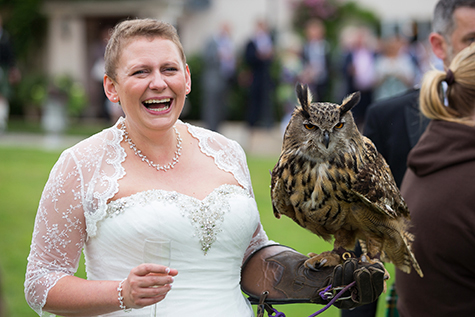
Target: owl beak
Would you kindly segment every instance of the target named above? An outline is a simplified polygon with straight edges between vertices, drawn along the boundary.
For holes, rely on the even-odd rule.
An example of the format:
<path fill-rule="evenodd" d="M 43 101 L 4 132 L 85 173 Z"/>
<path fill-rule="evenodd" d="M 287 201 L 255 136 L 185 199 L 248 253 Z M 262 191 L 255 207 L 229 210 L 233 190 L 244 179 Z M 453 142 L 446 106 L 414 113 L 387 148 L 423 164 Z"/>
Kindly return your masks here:
<path fill-rule="evenodd" d="M 326 148 L 328 148 L 329 142 L 329 133 L 328 131 L 324 131 L 323 140 L 323 144 L 324 144 Z"/>

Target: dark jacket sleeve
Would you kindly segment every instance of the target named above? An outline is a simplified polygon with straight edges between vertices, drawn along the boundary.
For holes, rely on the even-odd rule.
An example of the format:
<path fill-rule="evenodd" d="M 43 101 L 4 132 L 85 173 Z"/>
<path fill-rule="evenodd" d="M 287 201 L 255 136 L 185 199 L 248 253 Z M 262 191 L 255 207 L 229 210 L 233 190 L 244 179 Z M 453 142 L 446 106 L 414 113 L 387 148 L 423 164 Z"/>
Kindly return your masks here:
<path fill-rule="evenodd" d="M 407 167 L 407 155 L 414 145 L 409 136 L 417 132 L 417 140 L 424 130 L 427 124 L 427 120 L 422 120 L 418 107 L 419 90 L 413 90 L 405 94 L 377 102 L 369 107 L 366 114 L 366 120 L 364 130 L 364 135 L 371 139 L 381 154 L 389 165 L 398 186 L 400 186 Z"/>

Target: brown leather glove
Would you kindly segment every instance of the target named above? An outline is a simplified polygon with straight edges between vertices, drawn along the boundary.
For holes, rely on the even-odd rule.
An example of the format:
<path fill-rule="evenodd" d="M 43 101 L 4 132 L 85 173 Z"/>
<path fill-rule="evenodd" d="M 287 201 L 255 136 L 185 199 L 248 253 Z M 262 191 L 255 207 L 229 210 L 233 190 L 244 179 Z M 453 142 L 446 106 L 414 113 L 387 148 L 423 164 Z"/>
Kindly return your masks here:
<path fill-rule="evenodd" d="M 332 295 L 335 296 L 337 292 L 345 286 L 355 281 L 357 283 L 343 294 L 334 304 L 338 308 L 348 309 L 370 303 L 376 301 L 384 289 L 385 271 L 383 265 L 380 263 L 371 264 L 366 262 L 361 263 L 355 258 L 350 258 L 341 265 L 336 266 L 334 269 L 331 283 L 332 285 Z"/>
<path fill-rule="evenodd" d="M 382 264 L 358 263 L 357 259 L 350 259 L 335 267 L 323 267 L 317 271 L 306 268 L 303 263 L 309 258 L 290 248 L 279 245 L 273 245 L 262 248 L 249 257 L 242 267 L 242 275 L 241 288 L 249 297 L 250 303 L 257 304 L 264 299 L 267 304 L 308 303 L 327 304 L 342 288 L 356 280 L 355 285 L 346 292 L 335 302 L 335 306 L 346 309 L 362 305 L 376 300 L 383 290 L 384 270 Z M 330 284 L 331 287 L 322 298 L 323 292 Z"/>

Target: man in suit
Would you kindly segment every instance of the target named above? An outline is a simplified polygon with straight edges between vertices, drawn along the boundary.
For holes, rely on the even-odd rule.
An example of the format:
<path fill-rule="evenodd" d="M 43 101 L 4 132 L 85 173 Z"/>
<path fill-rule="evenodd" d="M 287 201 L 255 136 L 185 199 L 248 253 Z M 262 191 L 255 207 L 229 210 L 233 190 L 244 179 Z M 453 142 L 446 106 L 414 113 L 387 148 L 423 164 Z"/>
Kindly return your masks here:
<path fill-rule="evenodd" d="M 370 106 L 368 110 L 364 132 L 365 135 L 371 139 L 376 146 L 378 150 L 386 160 L 390 167 L 398 187 L 400 187 L 402 180 L 406 170 L 406 162 L 408 153 L 417 142 L 427 126 L 429 120 L 420 114 L 419 107 L 419 89 L 414 89 L 401 95 L 381 101 Z"/>
<path fill-rule="evenodd" d="M 4 132 L 7 128 L 9 112 L 9 100 L 12 94 L 12 89 L 11 84 L 18 82 L 20 78 L 20 74 L 15 65 L 15 59 L 13 47 L 9 33 L 3 28 L 3 21 L 0 15 L 0 134 Z"/>
<path fill-rule="evenodd" d="M 201 118 L 205 123 L 207 128 L 214 131 L 219 131 L 222 122 L 226 119 L 229 102 L 229 92 L 232 80 L 235 74 L 236 60 L 234 49 L 234 45 L 231 38 L 231 29 L 228 23 L 223 23 L 219 33 L 211 37 L 205 46 L 203 54 L 203 60 L 204 64 L 202 77 L 203 93 Z"/>
<path fill-rule="evenodd" d="M 400 96 L 381 101 L 370 106 L 367 112 L 364 132 L 375 144 L 378 150 L 387 161 L 395 177 L 398 187 L 401 183 L 406 169 L 406 162 L 408 153 L 417 142 L 428 124 L 428 120 L 419 113 L 419 90 L 413 90 Z M 475 41 L 475 0 L 440 0 L 435 7 L 433 19 L 433 31 L 429 36 L 429 40 L 434 55 L 443 61 L 444 68 L 448 68 L 450 63 L 457 53 Z"/>
<path fill-rule="evenodd" d="M 371 139 L 388 163 L 397 183 L 400 187 L 406 170 L 407 156 L 409 152 L 417 142 L 427 126 L 429 120 L 421 115 L 419 111 L 419 90 L 413 90 L 405 94 L 375 103 L 367 109 L 364 134 Z M 447 68 L 455 55 L 475 41 L 475 0 L 439 0 L 435 8 L 433 18 L 433 31 L 429 36 L 429 41 L 434 55 L 443 61 L 444 67 Z M 359 307 L 351 311 L 342 311 L 341 317 L 375 317 L 377 302 Z"/>
<path fill-rule="evenodd" d="M 250 128 L 254 128 L 259 125 L 267 128 L 271 128 L 273 124 L 273 107 L 271 101 L 272 86 L 271 71 L 271 67 L 274 56 L 274 44 L 272 40 L 271 34 L 265 21 L 258 20 L 255 33 L 246 45 L 245 52 L 245 59 L 252 73 L 252 81 L 249 90 L 249 103 L 247 111 L 247 121 Z"/>
<path fill-rule="evenodd" d="M 314 96 L 314 101 L 323 101 L 329 99 L 330 83 L 330 67 L 331 65 L 330 46 L 325 37 L 326 30 L 323 21 L 316 19 L 312 19 L 305 25 L 305 34 L 306 38 L 302 49 L 301 56 L 303 64 L 302 80 L 308 84 Z"/>

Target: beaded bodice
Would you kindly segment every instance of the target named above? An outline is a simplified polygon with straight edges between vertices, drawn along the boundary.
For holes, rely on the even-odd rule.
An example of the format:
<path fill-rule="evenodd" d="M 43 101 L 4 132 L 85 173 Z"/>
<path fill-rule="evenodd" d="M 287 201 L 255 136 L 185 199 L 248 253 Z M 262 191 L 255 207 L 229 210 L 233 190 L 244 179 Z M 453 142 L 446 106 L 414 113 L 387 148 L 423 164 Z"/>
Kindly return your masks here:
<path fill-rule="evenodd" d="M 152 189 L 110 201 L 118 191 L 118 180 L 127 173 L 122 164 L 127 157 L 121 145 L 123 133 L 118 127 L 123 118 L 116 125 L 97 134 L 64 151 L 53 168 L 42 195 L 35 223 L 25 282 L 25 296 L 30 305 L 40 316 L 49 291 L 60 278 L 76 273 L 81 251 L 84 247 L 88 279 L 115 280 L 119 281 L 128 275 L 131 269 L 142 262 L 143 239 L 160 233 L 170 235 L 173 247 L 171 266 L 179 270 L 173 297 L 169 293 L 169 301 L 188 301 L 199 289 L 204 296 L 224 296 L 223 300 L 232 301 L 244 316 L 250 309 L 243 299 L 239 289 L 240 267 L 244 259 L 256 248 L 268 242 L 266 235 L 260 226 L 244 152 L 238 144 L 216 133 L 187 124 L 187 130 L 198 142 L 202 154 L 213 157 L 217 167 L 233 174 L 240 186 L 222 184 L 202 200 L 176 192 Z M 192 300 L 192 307 L 204 310 L 206 306 Z M 136 312 L 127 316 L 141 316 L 140 310 Z M 205 281 L 214 287 L 203 286 Z M 118 312 L 111 315 L 119 316 L 124 312 Z M 224 278 L 228 283 L 221 283 Z"/>
<path fill-rule="evenodd" d="M 239 187 L 231 185 L 222 185 L 216 189 L 211 193 L 202 201 L 195 198 L 174 192 L 159 190 L 152 190 L 138 193 L 132 196 L 119 199 L 108 204 L 106 219 L 121 215 L 125 210 L 136 207 L 143 208 L 153 201 L 161 203 L 167 206 L 173 205 L 184 219 L 188 219 L 193 228 L 193 236 L 198 238 L 202 250 L 205 256 L 221 230 L 221 228 L 225 213 L 229 213 L 231 209 L 229 198 L 233 195 L 240 194 L 251 197 L 246 191 Z"/>
<path fill-rule="evenodd" d="M 159 313 L 168 316 L 185 316 L 191 312 L 200 316 L 252 316 L 252 311 L 240 290 L 240 266 L 259 220 L 255 201 L 243 188 L 233 185 L 222 185 L 202 200 L 175 192 L 156 190 L 141 192 L 131 196 L 122 198 L 108 205 L 108 212 L 105 220 L 98 224 L 97 235 L 87 242 L 85 250 L 88 279 L 99 280 L 120 280 L 129 270 L 143 261 L 144 238 L 167 237 L 172 238 L 170 266 L 178 270 L 172 289 L 165 300 L 159 304 Z M 149 316 L 149 307 L 139 310 L 132 310 L 132 316 Z M 121 312 L 116 312 L 105 316 L 128 316 Z M 127 246 L 120 245 L 123 240 L 128 241 Z"/>

